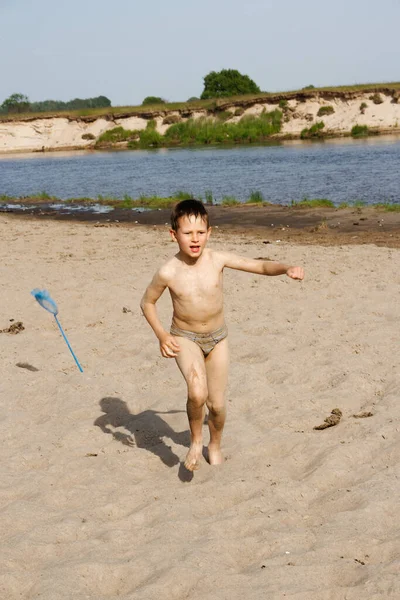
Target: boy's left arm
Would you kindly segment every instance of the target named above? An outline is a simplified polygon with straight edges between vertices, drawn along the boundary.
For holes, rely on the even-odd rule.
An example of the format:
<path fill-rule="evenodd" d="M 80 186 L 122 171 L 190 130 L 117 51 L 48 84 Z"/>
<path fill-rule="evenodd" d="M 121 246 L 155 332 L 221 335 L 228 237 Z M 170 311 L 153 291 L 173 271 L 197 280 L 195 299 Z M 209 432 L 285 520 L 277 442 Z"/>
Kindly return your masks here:
<path fill-rule="evenodd" d="M 257 259 L 253 259 L 223 252 L 219 253 L 223 262 L 223 266 L 234 269 L 262 275 L 275 276 L 285 274 L 292 279 L 301 280 L 304 278 L 304 269 L 299 266 L 292 266 L 277 262 Z"/>

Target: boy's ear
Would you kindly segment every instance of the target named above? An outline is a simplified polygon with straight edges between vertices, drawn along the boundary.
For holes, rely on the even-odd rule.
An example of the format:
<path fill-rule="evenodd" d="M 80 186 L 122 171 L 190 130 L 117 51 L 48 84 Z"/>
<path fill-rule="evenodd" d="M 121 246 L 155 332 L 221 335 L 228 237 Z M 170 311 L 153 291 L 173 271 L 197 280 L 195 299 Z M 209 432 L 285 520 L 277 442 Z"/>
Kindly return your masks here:
<path fill-rule="evenodd" d="M 176 236 L 176 231 L 172 229 L 170 229 L 170 233 L 172 240 L 176 242 L 177 241 Z"/>

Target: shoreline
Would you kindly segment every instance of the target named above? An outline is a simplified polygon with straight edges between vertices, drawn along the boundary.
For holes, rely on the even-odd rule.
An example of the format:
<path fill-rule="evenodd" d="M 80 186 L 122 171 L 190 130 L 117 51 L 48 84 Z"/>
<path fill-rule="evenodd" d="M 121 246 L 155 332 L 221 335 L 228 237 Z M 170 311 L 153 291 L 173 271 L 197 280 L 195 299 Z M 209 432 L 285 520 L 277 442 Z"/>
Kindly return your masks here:
<path fill-rule="evenodd" d="M 301 142 L 308 143 L 349 139 L 354 140 L 366 139 L 387 136 L 400 137 L 400 127 L 369 127 L 368 135 L 352 135 L 350 131 L 327 131 L 316 137 L 306 138 L 302 138 L 300 133 L 292 133 L 282 132 L 274 134 L 267 138 L 262 140 L 253 142 L 247 141 L 242 143 L 228 142 L 214 142 L 210 145 L 198 143 L 186 144 L 174 144 L 158 146 L 134 147 L 129 147 L 127 142 L 103 143 L 98 146 L 91 144 L 84 145 L 80 144 L 60 146 L 52 146 L 37 148 L 18 148 L 5 150 L 0 147 L 0 157 L 9 157 L 13 155 L 30 154 L 42 154 L 64 152 L 68 153 L 71 152 L 83 151 L 97 153 L 112 151 L 118 152 L 131 151 L 155 150 L 162 149 L 166 150 L 181 149 L 197 149 L 211 147 L 226 148 L 242 146 L 252 146 L 273 145 L 288 142 Z"/>
<path fill-rule="evenodd" d="M 242 205 L 230 207 L 215 206 L 206 206 L 210 216 L 211 226 L 220 233 L 233 234 L 248 234 L 260 239 L 267 244 L 271 243 L 292 242 L 298 244 L 331 246 L 372 244 L 394 248 L 400 248 L 400 211 L 389 212 L 372 207 L 328 208 L 297 208 L 293 207 Z M 160 209 L 141 212 L 116 208 L 110 213 L 92 213 L 86 212 L 62 213 L 42 205 L 23 212 L 1 211 L 0 215 L 14 220 L 29 221 L 43 220 L 90 224 L 96 227 L 127 227 L 164 228 L 169 227 L 170 209 Z"/>

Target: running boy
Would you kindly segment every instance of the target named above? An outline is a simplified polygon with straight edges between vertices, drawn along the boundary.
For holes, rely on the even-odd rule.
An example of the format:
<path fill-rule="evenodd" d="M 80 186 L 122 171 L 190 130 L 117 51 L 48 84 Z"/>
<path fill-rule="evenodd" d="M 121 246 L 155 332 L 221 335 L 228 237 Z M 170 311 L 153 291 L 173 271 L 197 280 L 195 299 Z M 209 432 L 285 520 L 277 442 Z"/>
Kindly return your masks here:
<path fill-rule="evenodd" d="M 189 199 L 178 203 L 172 211 L 170 234 L 179 247 L 178 253 L 159 269 L 144 294 L 141 303 L 143 313 L 158 339 L 162 356 L 166 358 L 174 358 L 186 382 L 188 391 L 187 411 L 191 435 L 191 444 L 184 465 L 190 472 L 199 468 L 203 450 L 202 433 L 205 405 L 209 410 L 208 421 L 210 436 L 208 448 L 208 458 L 211 465 L 222 464 L 221 439 L 226 416 L 225 393 L 227 382 L 229 357 L 227 331 L 224 319 L 222 277 L 225 267 L 262 275 L 286 275 L 293 279 L 302 280 L 304 276 L 303 268 L 272 262 L 242 257 L 226 252 L 214 251 L 206 248 L 211 232 L 206 208 L 200 201 Z M 173 314 L 170 332 L 166 331 L 159 320 L 155 304 L 167 287 L 169 289 L 173 306 Z"/>

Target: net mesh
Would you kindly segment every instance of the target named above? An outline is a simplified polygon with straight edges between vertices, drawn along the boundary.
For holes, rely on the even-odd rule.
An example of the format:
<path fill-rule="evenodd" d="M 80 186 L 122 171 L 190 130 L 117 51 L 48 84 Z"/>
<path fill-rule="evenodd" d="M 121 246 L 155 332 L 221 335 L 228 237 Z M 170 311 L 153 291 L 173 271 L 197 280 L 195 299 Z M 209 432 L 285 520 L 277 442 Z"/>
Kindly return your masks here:
<path fill-rule="evenodd" d="M 42 307 L 52 314 L 56 316 L 58 313 L 58 309 L 56 304 L 50 296 L 49 292 L 46 290 L 34 289 L 31 293 Z"/>

